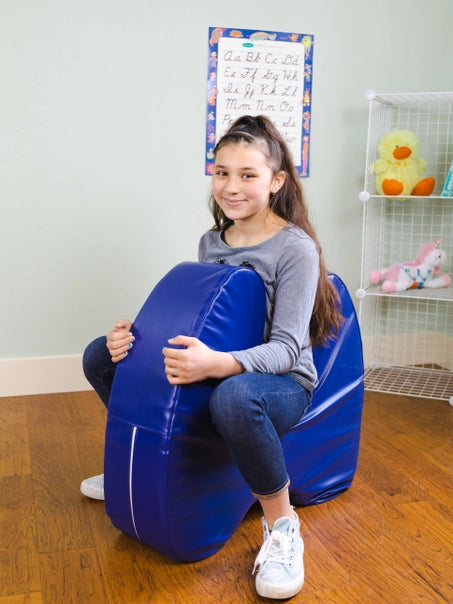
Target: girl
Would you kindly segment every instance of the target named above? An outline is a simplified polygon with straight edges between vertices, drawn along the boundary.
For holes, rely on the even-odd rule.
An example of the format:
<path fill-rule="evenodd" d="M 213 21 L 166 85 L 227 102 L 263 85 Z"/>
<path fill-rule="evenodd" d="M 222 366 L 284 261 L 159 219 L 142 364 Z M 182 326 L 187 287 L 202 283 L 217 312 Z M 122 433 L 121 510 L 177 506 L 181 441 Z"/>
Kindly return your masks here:
<path fill-rule="evenodd" d="M 279 132 L 266 117 L 243 116 L 233 124 L 216 146 L 210 206 L 216 225 L 202 237 L 199 244 L 199 261 L 251 266 L 260 274 L 266 286 L 267 304 L 265 336 L 263 343 L 250 349 L 232 353 L 213 351 L 196 338 L 176 334 L 163 350 L 166 375 L 171 384 L 182 385 L 210 378 L 222 378 L 210 398 L 210 410 L 213 422 L 229 448 L 242 475 L 262 507 L 264 542 L 255 562 L 257 592 L 264 597 L 280 599 L 292 597 L 301 590 L 304 581 L 303 546 L 298 517 L 289 500 L 289 480 L 279 437 L 290 429 L 309 409 L 317 378 L 312 356 L 312 344 L 323 344 L 338 331 L 341 322 L 336 291 L 328 279 L 319 243 L 310 221 L 301 186 L 288 149 Z M 97 338 L 84 353 L 84 373 L 107 406 L 115 367 L 127 354 L 134 341 L 130 321 L 121 320 L 106 338 Z M 103 499 L 103 475 L 85 480 L 80 488 L 85 495 Z"/>

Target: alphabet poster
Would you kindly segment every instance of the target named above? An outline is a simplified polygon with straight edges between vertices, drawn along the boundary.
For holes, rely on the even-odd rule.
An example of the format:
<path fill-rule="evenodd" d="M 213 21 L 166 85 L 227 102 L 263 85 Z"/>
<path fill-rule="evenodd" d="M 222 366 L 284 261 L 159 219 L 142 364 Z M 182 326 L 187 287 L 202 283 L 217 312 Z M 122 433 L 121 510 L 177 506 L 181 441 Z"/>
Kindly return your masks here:
<path fill-rule="evenodd" d="M 212 27 L 209 31 L 207 102 L 206 153 L 205 174 L 213 174 L 213 151 L 216 143 L 234 121 L 242 115 L 264 115 L 271 119 L 282 135 L 292 154 L 294 162 L 300 176 L 309 176 L 309 160 L 311 105 L 312 63 L 314 35 Z"/>

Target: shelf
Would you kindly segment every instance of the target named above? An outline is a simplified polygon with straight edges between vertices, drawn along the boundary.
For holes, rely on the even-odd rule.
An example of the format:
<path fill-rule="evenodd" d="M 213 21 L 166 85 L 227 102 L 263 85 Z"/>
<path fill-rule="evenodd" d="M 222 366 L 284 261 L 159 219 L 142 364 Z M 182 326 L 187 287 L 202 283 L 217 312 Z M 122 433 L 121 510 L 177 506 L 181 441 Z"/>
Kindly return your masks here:
<path fill-rule="evenodd" d="M 375 296 L 384 297 L 388 299 L 397 298 L 431 300 L 437 300 L 449 302 L 453 301 L 453 287 L 451 286 L 443 288 L 425 288 L 401 291 L 403 292 L 387 293 L 383 292 L 380 285 L 370 286 L 365 290 L 367 296 Z"/>
<path fill-rule="evenodd" d="M 382 366 L 370 368 L 366 371 L 364 381 L 366 390 L 383 393 L 389 393 L 429 399 L 444 400 L 453 405 L 453 372 L 429 367 L 413 367 Z"/>
<path fill-rule="evenodd" d="M 365 369 L 365 388 L 374 391 L 445 400 L 453 404 L 453 283 L 447 287 L 412 289 L 391 293 L 383 292 L 381 283 L 374 285 L 369 279 L 373 271 L 383 272 L 399 263 L 416 266 L 427 245 L 439 242 L 439 247 L 444 253 L 439 273 L 453 277 L 453 196 L 445 197 L 441 195 L 453 160 L 453 92 L 377 93 L 370 89 L 364 94 L 369 103 L 368 130 L 363 190 L 358 194 L 362 204 L 363 222 L 360 288 L 355 292 L 359 302 L 359 320 L 361 328 Z M 430 196 L 385 196 L 377 193 L 376 178 L 373 168 L 379 157 L 379 144 L 383 136 L 394 130 L 409 130 L 416 134 L 420 142 L 419 157 L 426 162 L 425 177 L 434 177 L 436 185 Z"/>
<path fill-rule="evenodd" d="M 374 100 L 388 105 L 419 105 L 448 104 L 453 103 L 453 92 L 431 92 L 429 93 L 380 93 L 374 96 Z"/>
<path fill-rule="evenodd" d="M 385 200 L 389 202 L 397 202 L 404 201 L 410 203 L 419 201 L 432 200 L 440 200 L 448 202 L 453 202 L 453 197 L 442 196 L 433 194 L 429 196 L 398 196 L 390 197 L 382 195 L 375 193 L 371 193 L 367 191 L 360 192 L 359 199 L 362 194 L 367 194 L 368 199 L 362 199 L 360 200 L 366 203 L 372 200 Z"/>

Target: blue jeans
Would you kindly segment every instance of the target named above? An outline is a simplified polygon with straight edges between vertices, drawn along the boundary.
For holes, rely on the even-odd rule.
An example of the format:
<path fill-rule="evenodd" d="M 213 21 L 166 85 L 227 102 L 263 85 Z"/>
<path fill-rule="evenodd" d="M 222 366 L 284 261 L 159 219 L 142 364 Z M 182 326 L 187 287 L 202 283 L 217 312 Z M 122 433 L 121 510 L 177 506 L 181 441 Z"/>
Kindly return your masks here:
<path fill-rule="evenodd" d="M 279 437 L 285 433 L 298 422 L 311 405 L 311 393 L 289 376 L 257 373 L 243 373 L 226 379 L 217 386 L 211 396 L 210 403 L 211 416 L 217 430 L 228 446 L 239 470 L 255 496 L 263 499 L 278 495 L 288 486 L 289 482 L 283 451 Z"/>
<path fill-rule="evenodd" d="M 110 354 L 106 346 L 106 337 L 102 336 L 97 338 L 88 345 L 84 352 L 82 362 L 83 369 L 85 376 L 92 386 L 106 407 L 108 406 L 112 384 L 117 365 L 112 362 Z"/>
<path fill-rule="evenodd" d="M 287 487 L 289 483 L 280 437 L 299 421 L 311 406 L 311 393 L 305 389 L 290 376 L 255 373 L 243 373 L 223 380 L 212 393 L 209 404 L 212 419 L 217 431 L 221 435 L 231 452 L 239 470 L 255 496 L 262 498 L 276 496 Z M 86 377 L 103 402 L 107 407 L 116 367 L 106 347 L 106 337 L 99 337 L 88 345 L 83 356 L 83 369 Z"/>

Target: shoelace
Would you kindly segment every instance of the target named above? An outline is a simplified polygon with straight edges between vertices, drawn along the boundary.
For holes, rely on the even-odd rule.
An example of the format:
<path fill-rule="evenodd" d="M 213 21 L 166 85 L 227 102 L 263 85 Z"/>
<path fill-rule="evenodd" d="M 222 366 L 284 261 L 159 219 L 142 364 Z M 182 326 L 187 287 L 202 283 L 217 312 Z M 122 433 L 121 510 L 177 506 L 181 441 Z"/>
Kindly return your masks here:
<path fill-rule="evenodd" d="M 293 556 L 292 553 L 291 539 L 286 535 L 278 531 L 273 531 L 265 541 L 262 546 L 255 560 L 252 574 L 254 574 L 259 566 L 266 564 L 264 563 L 276 562 L 284 564 L 290 564 Z"/>

